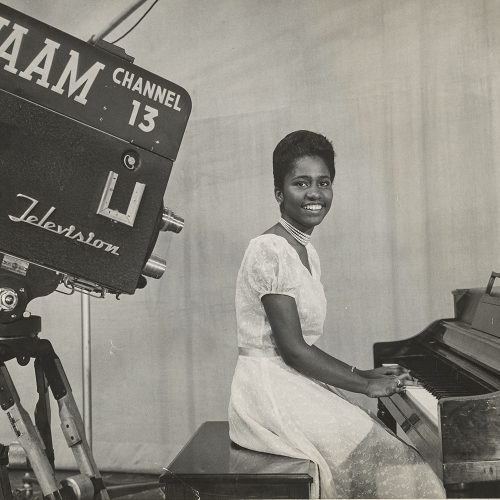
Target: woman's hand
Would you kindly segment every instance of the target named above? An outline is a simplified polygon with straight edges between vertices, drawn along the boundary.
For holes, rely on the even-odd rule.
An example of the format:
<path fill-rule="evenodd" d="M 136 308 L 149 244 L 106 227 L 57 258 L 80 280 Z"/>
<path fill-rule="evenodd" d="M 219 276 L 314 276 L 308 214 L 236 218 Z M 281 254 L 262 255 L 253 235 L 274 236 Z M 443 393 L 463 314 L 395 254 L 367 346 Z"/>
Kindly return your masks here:
<path fill-rule="evenodd" d="M 415 386 L 419 383 L 412 379 L 409 373 L 404 373 L 398 376 L 394 375 L 388 376 L 383 376 L 379 378 L 369 378 L 367 386 L 366 395 L 373 398 L 380 397 L 389 396 L 396 393 L 404 392 L 407 386 Z"/>
<path fill-rule="evenodd" d="M 357 373 L 366 378 L 380 378 L 380 377 L 393 375 L 398 376 L 405 374 L 410 374 L 409 370 L 399 365 L 391 365 L 387 366 L 384 366 L 369 370 L 362 370 L 356 369 L 356 373 Z"/>

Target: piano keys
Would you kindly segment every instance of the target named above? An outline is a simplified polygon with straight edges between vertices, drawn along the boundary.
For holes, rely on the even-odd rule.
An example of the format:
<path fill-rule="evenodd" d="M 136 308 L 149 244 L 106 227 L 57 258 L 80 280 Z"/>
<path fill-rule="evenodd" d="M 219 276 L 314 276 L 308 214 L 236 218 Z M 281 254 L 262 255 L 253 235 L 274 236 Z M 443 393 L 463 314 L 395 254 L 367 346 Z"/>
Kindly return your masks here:
<path fill-rule="evenodd" d="M 412 401 L 417 407 L 421 408 L 426 417 L 430 420 L 432 426 L 437 428 L 439 418 L 438 413 L 438 398 L 422 386 L 411 386 L 406 389 L 405 394 L 409 401 Z"/>
<path fill-rule="evenodd" d="M 421 387 L 415 388 L 407 387 L 406 392 L 379 399 L 379 418 L 394 431 L 399 427 L 442 480 L 450 497 L 455 495 L 457 490 L 461 490 L 461 496 L 480 496 L 483 492 L 487 496 L 500 497 L 500 288 L 493 288 L 494 281 L 500 274 L 493 273 L 486 288 L 457 290 L 453 292 L 456 317 L 436 321 L 414 337 L 400 341 L 375 343 L 374 348 L 375 367 L 394 362 L 409 369 L 412 375 L 420 381 Z"/>

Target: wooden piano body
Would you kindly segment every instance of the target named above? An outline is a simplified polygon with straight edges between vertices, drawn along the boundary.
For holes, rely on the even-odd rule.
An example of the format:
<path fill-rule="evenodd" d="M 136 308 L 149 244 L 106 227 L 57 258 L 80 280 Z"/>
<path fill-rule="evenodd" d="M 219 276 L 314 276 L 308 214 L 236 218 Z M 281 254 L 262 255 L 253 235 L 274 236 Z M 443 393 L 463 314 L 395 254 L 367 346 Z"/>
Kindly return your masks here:
<path fill-rule="evenodd" d="M 416 336 L 402 341 L 375 343 L 374 348 L 375 367 L 390 363 L 397 363 L 410 369 L 413 375 L 422 383 L 423 387 L 379 399 L 379 418 L 395 431 L 398 425 L 442 480 L 450 496 L 477 496 L 500 497 L 500 288 L 493 288 L 493 280 L 500 275 L 493 273 L 487 288 L 459 290 L 454 290 L 455 318 L 437 320 Z"/>

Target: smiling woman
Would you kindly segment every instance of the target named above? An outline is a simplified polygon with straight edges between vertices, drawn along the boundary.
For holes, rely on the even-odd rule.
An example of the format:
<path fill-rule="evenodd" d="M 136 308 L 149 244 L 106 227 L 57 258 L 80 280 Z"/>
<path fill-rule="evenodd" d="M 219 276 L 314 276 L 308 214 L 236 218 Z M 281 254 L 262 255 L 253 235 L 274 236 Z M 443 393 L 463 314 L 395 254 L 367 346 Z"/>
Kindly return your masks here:
<path fill-rule="evenodd" d="M 320 223 L 329 211 L 332 200 L 332 176 L 324 160 L 318 156 L 306 156 L 296 160 L 292 169 L 285 179 L 282 187 L 276 187 L 275 194 L 276 198 L 279 203 L 283 218 L 303 232 L 311 234 L 314 227 Z"/>
<path fill-rule="evenodd" d="M 330 142 L 322 135 L 307 131 L 296 131 L 286 136 L 277 146 L 272 157 L 276 199 L 280 206 L 281 218 L 278 223 L 250 242 L 238 273 L 236 288 L 236 307 L 239 355 L 232 384 L 229 408 L 230 437 L 241 446 L 258 451 L 310 460 L 317 464 L 319 475 L 313 486 L 313 496 L 324 498 L 437 498 L 445 496 L 442 484 L 414 449 L 405 444 L 362 409 L 346 401 L 337 388 L 365 394 L 371 397 L 390 395 L 416 383 L 404 369 L 396 366 L 371 370 L 359 370 L 329 355 L 314 345 L 322 334 L 326 310 L 326 300 L 322 284 L 319 257 L 309 241 L 313 229 L 322 222 L 331 207 L 335 172 L 334 151 Z"/>

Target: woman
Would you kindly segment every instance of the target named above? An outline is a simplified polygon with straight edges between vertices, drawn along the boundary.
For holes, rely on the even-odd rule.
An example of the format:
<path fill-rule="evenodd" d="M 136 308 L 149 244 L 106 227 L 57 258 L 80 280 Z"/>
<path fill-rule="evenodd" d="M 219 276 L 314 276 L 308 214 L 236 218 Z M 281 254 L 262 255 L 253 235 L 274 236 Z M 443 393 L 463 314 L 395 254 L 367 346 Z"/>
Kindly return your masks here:
<path fill-rule="evenodd" d="M 238 273 L 236 295 L 239 356 L 232 384 L 229 411 L 230 438 L 240 446 L 258 451 L 312 460 L 318 466 L 319 480 L 314 481 L 313 496 L 324 498 L 434 498 L 446 496 L 441 483 L 415 450 L 401 441 L 360 408 L 346 401 L 336 387 L 374 397 L 389 395 L 404 390 L 404 386 L 415 384 L 408 372 L 398 367 L 360 371 L 313 346 L 322 333 L 326 309 L 326 301 L 320 278 L 319 258 L 309 239 L 314 227 L 320 224 L 330 209 L 332 198 L 332 184 L 335 174 L 333 145 L 323 136 L 309 131 L 296 131 L 286 136 L 277 146 L 273 154 L 273 168 L 276 199 L 280 207 L 281 217 L 278 223 L 250 242 Z"/>

